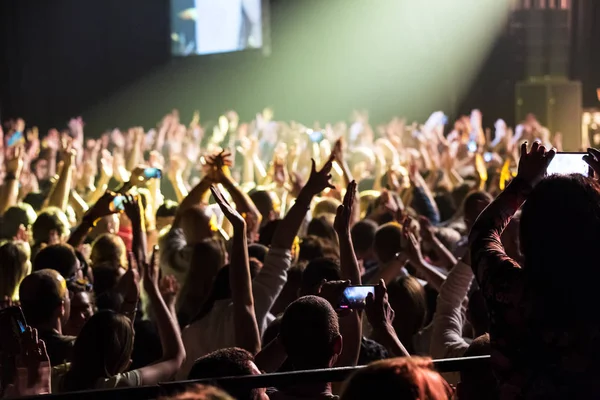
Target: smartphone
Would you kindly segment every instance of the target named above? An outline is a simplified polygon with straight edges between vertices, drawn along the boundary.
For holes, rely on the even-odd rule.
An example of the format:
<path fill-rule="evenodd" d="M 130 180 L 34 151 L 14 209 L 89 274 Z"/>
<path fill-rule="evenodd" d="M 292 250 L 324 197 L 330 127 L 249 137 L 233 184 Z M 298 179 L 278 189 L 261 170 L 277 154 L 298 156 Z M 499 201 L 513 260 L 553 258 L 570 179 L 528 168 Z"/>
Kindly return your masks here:
<path fill-rule="evenodd" d="M 23 138 L 23 132 L 19 131 L 17 131 L 8 139 L 7 144 L 8 147 L 12 147 L 17 145 Z"/>
<path fill-rule="evenodd" d="M 0 350 L 4 353 L 19 354 L 21 346 L 21 334 L 25 331 L 27 324 L 21 308 L 18 306 L 13 306 L 0 310 Z"/>
<path fill-rule="evenodd" d="M 483 156 L 484 161 L 486 162 L 490 162 L 492 160 L 493 154 L 490 152 L 485 152 Z"/>
<path fill-rule="evenodd" d="M 355 286 L 348 286 L 344 291 L 339 306 L 340 309 L 360 309 L 364 308 L 366 303 L 366 299 L 369 293 L 375 294 L 375 286 L 371 285 L 357 285 Z"/>
<path fill-rule="evenodd" d="M 146 168 L 143 173 L 145 178 L 148 179 L 152 179 L 156 178 L 157 179 L 162 177 L 162 172 L 160 169 L 156 168 Z"/>
<path fill-rule="evenodd" d="M 125 196 L 123 195 L 117 195 L 113 198 L 112 205 L 113 209 L 119 212 L 124 211 L 124 206 Z"/>
<path fill-rule="evenodd" d="M 472 140 L 468 142 L 468 148 L 469 152 L 473 153 L 477 151 L 478 147 L 477 142 L 474 140 Z"/>
<path fill-rule="evenodd" d="M 549 165 L 547 171 L 548 175 L 555 174 L 564 175 L 574 173 L 578 173 L 586 177 L 593 176 L 593 172 L 587 163 L 583 160 L 583 156 L 587 154 L 583 152 L 575 152 L 571 153 L 567 152 L 557 153 Z"/>
<path fill-rule="evenodd" d="M 309 135 L 309 139 L 314 143 L 319 143 L 324 139 L 324 135 L 322 131 L 318 131 L 310 130 L 311 129 L 307 130 L 307 134 Z"/>

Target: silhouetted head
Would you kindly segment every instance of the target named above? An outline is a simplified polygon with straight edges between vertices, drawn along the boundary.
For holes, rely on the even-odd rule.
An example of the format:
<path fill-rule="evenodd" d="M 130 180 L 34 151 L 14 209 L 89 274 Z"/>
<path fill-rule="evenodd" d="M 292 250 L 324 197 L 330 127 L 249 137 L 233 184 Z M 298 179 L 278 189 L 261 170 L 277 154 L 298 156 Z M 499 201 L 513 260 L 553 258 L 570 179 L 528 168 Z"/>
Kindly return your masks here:
<path fill-rule="evenodd" d="M 378 227 L 374 221 L 365 219 L 358 222 L 352 227 L 351 232 L 352 241 L 355 252 L 358 259 L 369 259 L 374 256 L 374 245 L 375 237 Z"/>
<path fill-rule="evenodd" d="M 397 334 L 403 343 L 410 349 L 413 335 L 419 332 L 424 326 L 427 314 L 427 302 L 424 288 L 418 280 L 411 276 L 403 276 L 391 282 L 388 286 L 388 293 L 390 305 L 395 311 L 395 316 L 393 324 Z"/>
<path fill-rule="evenodd" d="M 80 269 L 80 263 L 73 247 L 67 244 L 54 244 L 42 248 L 37 254 L 33 260 L 33 271 L 38 271 L 44 269 L 53 269 L 57 271 L 67 280 L 81 278 L 81 274 Z"/>
<path fill-rule="evenodd" d="M 262 217 L 261 225 L 265 225 L 269 222 L 277 218 L 277 214 L 275 210 L 275 204 L 273 200 L 272 195 L 267 191 L 261 190 L 257 190 L 250 193 L 249 196 L 259 211 Z"/>
<path fill-rule="evenodd" d="M 392 261 L 397 253 L 402 250 L 402 226 L 395 222 L 389 222 L 379 227 L 375 235 L 374 242 L 374 248 L 378 261 L 383 264 Z"/>
<path fill-rule="evenodd" d="M 486 192 L 480 191 L 476 191 L 468 194 L 464 201 L 463 206 L 463 210 L 465 222 L 468 232 L 475 222 L 477 218 L 486 207 L 491 203 L 493 199 L 491 195 Z"/>
<path fill-rule="evenodd" d="M 296 370 L 327 368 L 333 366 L 342 350 L 342 339 L 339 329 L 338 317 L 334 309 L 325 299 L 315 296 L 305 296 L 296 300 L 289 305 L 282 316 L 279 335 L 288 357 L 288 360 Z"/>
<path fill-rule="evenodd" d="M 328 258 L 317 258 L 308 263 L 304 269 L 301 282 L 299 295 L 301 296 L 317 294 L 320 287 L 323 281 L 335 281 L 341 279 L 341 273 L 339 263 L 335 260 Z"/>
<path fill-rule="evenodd" d="M 65 280 L 57 271 L 49 269 L 44 269 L 32 273 L 23 279 L 19 288 L 19 296 L 24 315 L 29 325 L 36 328 L 41 327 L 45 328 L 49 325 L 57 321 L 62 325 L 69 319 L 70 307 L 70 299 Z"/>
<path fill-rule="evenodd" d="M 0 231 L 0 238 L 7 239 L 13 239 L 19 232 L 21 225 L 25 231 L 29 231 L 37 216 L 32 206 L 26 203 L 20 203 L 7 209 L 2 216 Z"/>
<path fill-rule="evenodd" d="M 245 350 L 240 348 L 226 348 L 215 351 L 197 359 L 194 363 L 188 375 L 189 380 L 237 376 L 260 375 L 260 372 L 254 362 L 254 358 L 252 354 Z M 235 384 L 225 384 L 217 385 L 238 400 L 255 400 L 263 398 L 265 391 L 264 389 L 247 389 Z"/>
<path fill-rule="evenodd" d="M 32 231 L 33 241 L 35 244 L 44 243 L 53 244 L 53 240 L 56 239 L 60 242 L 64 241 L 69 233 L 69 222 L 64 212 L 55 207 L 49 207 L 39 214 L 32 226 Z"/>
<path fill-rule="evenodd" d="M 535 315 L 550 317 L 554 322 L 547 320 L 547 323 L 565 324 L 564 318 L 580 321 L 597 321 L 595 306 L 597 289 L 595 284 L 600 278 L 600 268 L 598 268 L 598 239 L 600 235 L 600 185 L 595 181 L 577 174 L 567 176 L 553 175 L 542 180 L 531 192 L 522 208 L 520 227 L 520 240 L 524 263 L 524 271 L 528 285 L 532 288 L 538 306 L 547 311 Z"/>
<path fill-rule="evenodd" d="M 65 376 L 61 390 L 70 391 L 90 389 L 94 388 L 99 379 L 109 378 L 125 371 L 131 362 L 130 358 L 133 350 L 134 333 L 131 321 L 125 316 L 112 311 L 104 310 L 98 312 L 87 321 L 76 340 L 73 351 L 73 355 L 69 372 Z"/>

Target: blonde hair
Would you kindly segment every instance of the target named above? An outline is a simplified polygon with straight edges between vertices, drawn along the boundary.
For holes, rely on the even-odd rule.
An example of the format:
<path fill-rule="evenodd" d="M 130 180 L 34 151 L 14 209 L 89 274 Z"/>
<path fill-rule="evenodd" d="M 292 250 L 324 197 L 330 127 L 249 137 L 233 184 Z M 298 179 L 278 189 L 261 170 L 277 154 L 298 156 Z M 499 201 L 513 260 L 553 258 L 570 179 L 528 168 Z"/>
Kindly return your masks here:
<path fill-rule="evenodd" d="M 207 386 L 199 384 L 196 384 L 184 392 L 173 396 L 159 398 L 159 400 L 234 400 L 231 396 L 222 390 L 212 386 Z"/>
<path fill-rule="evenodd" d="M 30 258 L 31 250 L 28 243 L 20 241 L 9 241 L 0 246 L 0 299 L 7 298 L 14 300 L 19 300 L 18 289 L 21 282 L 27 275 L 31 273 L 31 265 Z"/>
<path fill-rule="evenodd" d="M 375 362 L 356 372 L 345 383 L 340 400 L 357 400 L 367 398 L 383 399 L 390 398 L 399 398 L 409 400 L 447 400 L 452 398 L 453 391 L 449 385 L 434 368 L 431 358 L 413 357 L 409 358 L 393 358 Z"/>
<path fill-rule="evenodd" d="M 112 234 L 103 234 L 94 240 L 92 247 L 90 259 L 91 259 L 92 267 L 97 266 L 102 264 L 106 264 L 127 269 L 127 252 L 125 244 L 120 236 Z"/>

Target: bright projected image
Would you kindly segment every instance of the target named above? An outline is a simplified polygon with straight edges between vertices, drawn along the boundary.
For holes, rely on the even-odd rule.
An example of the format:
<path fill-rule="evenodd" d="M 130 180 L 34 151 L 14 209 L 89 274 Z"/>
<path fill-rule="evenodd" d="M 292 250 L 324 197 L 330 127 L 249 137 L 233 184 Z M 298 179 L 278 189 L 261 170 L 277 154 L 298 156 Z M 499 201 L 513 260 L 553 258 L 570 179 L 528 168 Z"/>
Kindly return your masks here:
<path fill-rule="evenodd" d="M 261 0 L 171 0 L 171 31 L 172 53 L 177 56 L 200 55 L 222 53 L 261 48 L 263 44 L 262 25 L 262 13 Z"/>

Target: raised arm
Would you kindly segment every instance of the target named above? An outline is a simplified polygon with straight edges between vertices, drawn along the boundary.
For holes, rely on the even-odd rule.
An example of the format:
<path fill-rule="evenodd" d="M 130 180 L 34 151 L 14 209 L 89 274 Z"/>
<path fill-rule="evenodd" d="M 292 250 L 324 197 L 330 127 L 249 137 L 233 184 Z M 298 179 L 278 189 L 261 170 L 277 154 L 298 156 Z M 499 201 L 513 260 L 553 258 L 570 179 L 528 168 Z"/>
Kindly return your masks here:
<path fill-rule="evenodd" d="M 410 231 L 409 227 L 410 223 L 405 221 L 403 232 L 403 237 L 407 244 L 406 253 L 411 265 L 418 270 L 421 275 L 435 290 L 439 292 L 446 278 L 446 277 L 433 266 L 428 263 L 424 258 L 421 251 L 419 242 L 414 233 Z"/>
<path fill-rule="evenodd" d="M 171 379 L 182 365 L 185 358 L 185 350 L 182 342 L 178 324 L 175 318 L 170 312 L 164 301 L 159 289 L 159 278 L 158 251 L 156 246 L 152 254 L 150 265 L 146 264 L 143 270 L 144 274 L 143 279 L 144 288 L 148 296 L 158 328 L 163 354 L 162 358 L 157 362 L 153 364 L 137 370 L 141 377 L 142 385 L 153 385 Z"/>
<path fill-rule="evenodd" d="M 234 316 L 235 338 L 236 346 L 246 349 L 253 354 L 257 354 L 260 350 L 261 342 L 255 314 L 252 290 L 252 282 L 250 273 L 247 243 L 246 224 L 243 218 L 226 200 L 216 186 L 212 186 L 211 191 L 217 203 L 234 228 L 230 267 L 230 288 L 232 296 Z"/>
<path fill-rule="evenodd" d="M 4 214 L 7 209 L 17 203 L 19 191 L 19 180 L 24 164 L 23 156 L 24 154 L 24 149 L 19 146 L 7 150 L 4 161 L 5 167 L 5 173 L 4 184 L 0 190 L 0 215 Z"/>
<path fill-rule="evenodd" d="M 71 187 L 73 176 L 73 167 L 76 155 L 74 150 L 65 151 L 65 156 L 63 159 L 63 165 L 58 178 L 51 191 L 47 201 L 47 206 L 52 206 L 57 207 L 64 211 L 67 207 L 69 196 L 69 192 Z"/>
<path fill-rule="evenodd" d="M 321 170 L 317 172 L 315 163 L 312 159 L 312 167 L 310 176 L 308 181 L 302 189 L 295 202 L 284 218 L 279 224 L 274 234 L 271 245 L 272 248 L 285 249 L 291 249 L 295 238 L 302 223 L 310 207 L 313 197 L 320 193 L 327 188 L 335 188 L 330 182 L 333 159 L 331 156 Z"/>
<path fill-rule="evenodd" d="M 143 211 L 140 195 L 135 196 L 131 195 L 127 195 L 124 203 L 125 214 L 130 219 L 132 226 L 132 250 L 137 259 L 141 262 L 146 262 L 148 253 L 147 248 L 147 241 Z"/>
<path fill-rule="evenodd" d="M 115 196 L 115 194 L 111 192 L 106 192 L 84 215 L 80 223 L 71 234 L 67 243 L 76 248 L 83 244 L 89 232 L 95 225 L 98 220 L 103 217 L 118 212 L 114 209 L 111 209 L 111 204 Z"/>
<path fill-rule="evenodd" d="M 462 357 L 468 346 L 462 335 L 463 326 L 465 317 L 462 306 L 470 286 L 473 279 L 473 274 L 470 265 L 468 254 L 464 261 L 460 260 L 450 271 L 439 293 L 436 310 L 433 321 L 433 329 L 430 347 L 431 357 L 436 358 Z"/>
<path fill-rule="evenodd" d="M 439 259 L 439 266 L 449 269 L 456 265 L 457 261 L 452 253 L 438 238 L 435 234 L 435 229 L 432 225 L 430 221 L 425 217 L 421 216 L 419 219 L 421 236 L 431 245 L 433 251 Z"/>
<path fill-rule="evenodd" d="M 361 285 L 361 277 L 359 267 L 353 247 L 350 231 L 350 223 L 355 202 L 356 190 L 357 184 L 353 180 L 348 187 L 343 200 L 343 204 L 339 206 L 334 223 L 334 227 L 338 235 L 340 248 L 340 257 L 341 277 L 345 280 L 349 280 L 355 285 Z M 342 366 L 356 365 L 360 351 L 362 335 L 362 312 L 355 312 L 347 316 L 340 317 L 340 328 L 344 341 L 344 349 L 338 361 L 337 365 Z"/>
<path fill-rule="evenodd" d="M 410 357 L 409 353 L 398 337 L 392 325 L 395 314 L 388 301 L 387 289 L 385 284 L 382 279 L 375 288 L 375 296 L 369 294 L 366 300 L 366 306 L 365 310 L 369 322 L 373 328 L 373 337 L 387 349 L 392 354 L 397 357 Z"/>
<path fill-rule="evenodd" d="M 546 153 L 546 149 L 537 142 L 533 142 L 531 152 L 527 153 L 527 144 L 523 143 L 521 147 L 521 158 L 519 164 L 517 176 L 495 200 L 481 213 L 474 225 L 469 236 L 469 242 L 471 253 L 472 268 L 476 278 L 484 293 L 489 292 L 487 289 L 494 284 L 493 280 L 498 276 L 498 272 L 507 273 L 515 268 L 520 269 L 519 265 L 507 255 L 501 242 L 501 235 L 515 213 L 525 201 L 527 195 L 538 182 L 544 177 L 547 167 L 556 153 L 553 149 Z"/>

